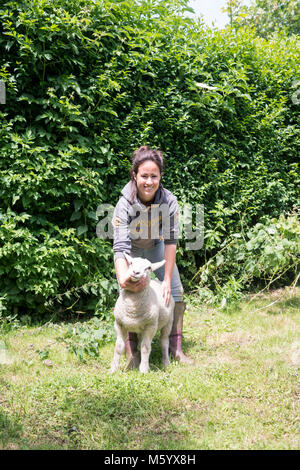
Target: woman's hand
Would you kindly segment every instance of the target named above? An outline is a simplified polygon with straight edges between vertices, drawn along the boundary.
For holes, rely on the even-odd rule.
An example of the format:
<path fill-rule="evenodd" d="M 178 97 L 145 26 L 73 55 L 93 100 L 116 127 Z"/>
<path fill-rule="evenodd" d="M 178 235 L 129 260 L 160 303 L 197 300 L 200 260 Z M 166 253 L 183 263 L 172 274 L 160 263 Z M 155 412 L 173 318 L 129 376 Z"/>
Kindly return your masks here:
<path fill-rule="evenodd" d="M 130 279 L 130 276 L 124 276 L 124 278 L 123 279 L 119 279 L 120 286 L 124 289 L 135 293 L 142 291 L 146 286 L 146 276 L 142 276 L 139 280 L 135 282 Z"/>
<path fill-rule="evenodd" d="M 164 280 L 162 283 L 163 295 L 165 302 L 166 306 L 168 306 L 170 300 L 171 294 L 171 281 L 169 280 Z"/>
<path fill-rule="evenodd" d="M 125 258 L 119 258 L 115 260 L 115 265 L 117 277 L 121 288 L 132 292 L 139 292 L 143 290 L 145 288 L 146 284 L 146 278 L 142 277 L 137 282 L 131 281 L 130 277 L 131 276 L 127 274 L 128 272 L 128 264 Z"/>

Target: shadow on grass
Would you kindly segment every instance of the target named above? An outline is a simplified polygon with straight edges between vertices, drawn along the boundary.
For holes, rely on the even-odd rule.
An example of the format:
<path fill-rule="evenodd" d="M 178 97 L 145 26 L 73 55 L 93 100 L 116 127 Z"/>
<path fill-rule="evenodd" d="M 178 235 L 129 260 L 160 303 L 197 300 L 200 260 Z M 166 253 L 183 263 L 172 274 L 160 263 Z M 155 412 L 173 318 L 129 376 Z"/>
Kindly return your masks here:
<path fill-rule="evenodd" d="M 275 315 L 284 313 L 288 310 L 290 315 L 294 309 L 295 310 L 295 314 L 300 312 L 300 297 L 289 297 L 291 298 L 286 298 L 282 300 L 278 299 L 273 301 L 275 302 L 269 306 L 267 305 L 266 304 L 265 311 L 266 313 L 271 315 Z"/>
<path fill-rule="evenodd" d="M 116 397 L 111 396 L 104 398 L 99 395 L 97 399 L 91 402 L 89 398 L 84 397 L 80 407 L 83 413 L 83 421 L 85 421 L 85 415 L 86 411 L 89 407 L 93 411 L 94 421 L 89 424 L 91 427 L 96 421 L 101 428 L 101 435 L 99 444 L 105 449 L 170 449 L 181 448 L 185 439 L 185 434 L 173 425 L 173 420 L 182 413 L 174 405 L 171 398 L 165 397 L 158 397 L 145 392 L 144 386 L 139 387 L 139 381 L 135 382 L 135 375 L 140 373 L 131 371 L 129 380 L 126 388 L 122 382 L 123 394 Z M 80 446 L 79 439 L 76 443 Z M 136 383 L 132 387 L 132 381 Z"/>
<path fill-rule="evenodd" d="M 105 374 L 94 381 L 93 385 L 90 390 L 79 391 L 74 398 L 66 397 L 66 409 L 62 411 L 62 418 L 60 424 L 60 438 L 64 448 L 75 449 L 133 450 L 146 449 L 180 449 L 188 447 L 186 432 L 180 430 L 176 424 L 184 411 L 174 397 L 170 395 L 165 383 L 164 374 L 160 372 L 152 372 L 146 376 L 137 371 L 120 372 L 113 375 Z M 57 424 L 53 428 L 46 425 L 41 434 L 45 436 L 43 440 L 44 448 L 47 440 L 50 446 L 57 431 Z"/>
<path fill-rule="evenodd" d="M 94 375 L 88 382 L 81 380 L 78 374 L 66 381 L 59 371 L 53 370 L 52 374 L 36 386 L 28 412 L 13 416 L 0 412 L 0 448 L 7 449 L 47 450 L 62 449 L 102 449 L 106 450 L 121 449 L 181 449 L 188 448 L 188 438 L 185 431 L 178 426 L 185 408 L 175 393 L 170 393 L 168 385 L 168 373 L 162 368 L 159 337 L 151 363 L 151 372 L 145 375 L 137 371 L 125 372 L 121 371 L 113 375 L 108 374 L 108 370 L 100 369 L 99 376 Z M 48 389 L 51 389 L 51 396 L 57 398 L 49 403 Z"/>
<path fill-rule="evenodd" d="M 16 417 L 11 417 L 2 411 L 0 411 L 0 448 L 6 449 L 15 447 L 15 443 L 19 441 L 22 435 L 22 431 L 23 429 L 20 423 L 20 419 Z"/>
<path fill-rule="evenodd" d="M 120 372 L 112 376 L 101 367 L 98 376 L 93 376 L 88 384 L 77 375 L 67 380 L 57 371 L 53 370 L 51 375 L 37 384 L 32 397 L 33 401 L 29 407 L 29 413 L 25 412 L 20 416 L 10 416 L 0 412 L 0 448 L 37 449 L 147 449 L 189 449 L 189 439 L 186 429 L 179 426 L 186 406 L 179 400 L 176 392 L 170 393 L 168 382 L 169 371 L 163 367 L 159 333 L 153 340 L 150 361 L 151 373 L 144 375 L 138 371 Z M 193 343 L 185 340 L 184 345 L 186 353 Z M 48 388 L 51 388 L 51 396 L 56 397 L 49 405 Z"/>
<path fill-rule="evenodd" d="M 149 363 L 150 363 L 150 369 L 152 365 L 155 369 L 157 369 L 165 370 L 162 363 L 162 353 L 161 349 L 159 333 L 155 337 L 152 343 L 151 347 L 151 351 Z M 190 349 L 191 349 L 197 345 L 197 343 L 194 339 L 188 338 L 183 338 L 182 343 L 182 349 L 185 354 L 189 355 L 189 353 Z M 172 357 L 170 354 L 170 361 L 172 361 Z"/>
<path fill-rule="evenodd" d="M 139 371 L 127 373 L 127 385 L 124 385 L 124 377 L 117 377 L 110 381 L 112 385 L 104 390 L 99 382 L 99 388 L 91 393 L 83 392 L 73 400 L 69 399 L 66 410 L 61 412 L 61 418 L 52 424 L 50 417 L 48 422 L 40 422 L 35 432 L 31 428 L 26 431 L 26 427 L 31 425 L 24 416 L 24 428 L 20 423 L 20 418 L 10 417 L 0 412 L 0 449 L 26 449 L 30 450 L 77 449 L 100 449 L 109 450 L 118 449 L 122 450 L 135 449 L 181 449 L 186 447 L 184 443 L 186 439 L 185 433 L 178 430 L 171 421 L 178 418 L 183 411 L 174 406 L 170 397 L 159 397 L 149 392 L 149 382 L 146 388 L 139 379 Z M 37 420 L 39 414 L 45 414 L 42 400 L 37 406 L 34 413 Z M 28 432 L 31 436 L 29 440 Z"/>

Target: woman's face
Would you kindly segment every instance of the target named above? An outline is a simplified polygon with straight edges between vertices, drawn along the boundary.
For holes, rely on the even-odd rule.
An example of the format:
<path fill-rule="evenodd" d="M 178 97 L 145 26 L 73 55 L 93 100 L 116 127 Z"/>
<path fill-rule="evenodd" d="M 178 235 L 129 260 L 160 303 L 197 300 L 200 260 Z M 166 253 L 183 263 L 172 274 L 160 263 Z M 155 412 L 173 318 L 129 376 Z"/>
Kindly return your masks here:
<path fill-rule="evenodd" d="M 135 174 L 135 178 L 137 185 L 137 190 L 139 199 L 144 203 L 152 201 L 159 186 L 161 177 L 160 171 L 158 165 L 150 160 L 148 160 L 143 163 L 139 165 L 137 174 Z"/>

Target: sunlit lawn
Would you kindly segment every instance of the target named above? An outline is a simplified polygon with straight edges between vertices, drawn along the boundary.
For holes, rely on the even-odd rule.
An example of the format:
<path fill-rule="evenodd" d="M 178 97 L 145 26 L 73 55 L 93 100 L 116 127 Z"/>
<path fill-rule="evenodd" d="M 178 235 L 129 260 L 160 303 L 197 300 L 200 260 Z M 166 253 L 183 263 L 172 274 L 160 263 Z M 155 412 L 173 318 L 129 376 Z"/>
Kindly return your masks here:
<path fill-rule="evenodd" d="M 288 290 L 262 296 L 249 303 L 244 302 L 226 311 L 206 307 L 197 303 L 196 297 L 189 297 L 185 325 L 184 350 L 195 359 L 195 366 L 185 366 L 173 362 L 167 370 L 162 369 L 159 341 L 155 338 L 151 358 L 151 373 L 142 376 L 138 371 L 127 372 L 123 370 L 112 376 L 108 373 L 113 351 L 114 343 L 105 345 L 97 358 L 87 356 L 85 364 L 67 349 L 62 337 L 68 324 L 51 324 L 46 326 L 18 328 L 3 335 L 0 340 L 0 449 L 300 449 L 300 433 L 300 294 L 299 289 L 292 294 Z"/>

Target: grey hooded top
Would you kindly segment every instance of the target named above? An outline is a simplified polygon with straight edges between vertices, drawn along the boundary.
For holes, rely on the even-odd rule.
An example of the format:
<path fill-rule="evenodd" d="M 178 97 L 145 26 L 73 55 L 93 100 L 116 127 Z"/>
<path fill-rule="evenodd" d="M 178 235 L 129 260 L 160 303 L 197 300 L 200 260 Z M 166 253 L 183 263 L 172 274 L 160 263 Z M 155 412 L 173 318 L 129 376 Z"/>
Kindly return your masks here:
<path fill-rule="evenodd" d="M 168 190 L 160 186 L 156 192 L 153 203 L 148 206 L 144 205 L 137 196 L 132 202 L 131 198 L 132 190 L 132 181 L 126 184 L 121 193 L 122 194 L 114 210 L 113 218 L 114 238 L 113 248 L 114 252 L 114 259 L 120 258 L 124 258 L 123 252 L 130 254 L 132 248 L 153 248 L 161 239 L 166 244 L 177 244 L 179 230 L 178 223 L 178 204 L 174 195 Z"/>

